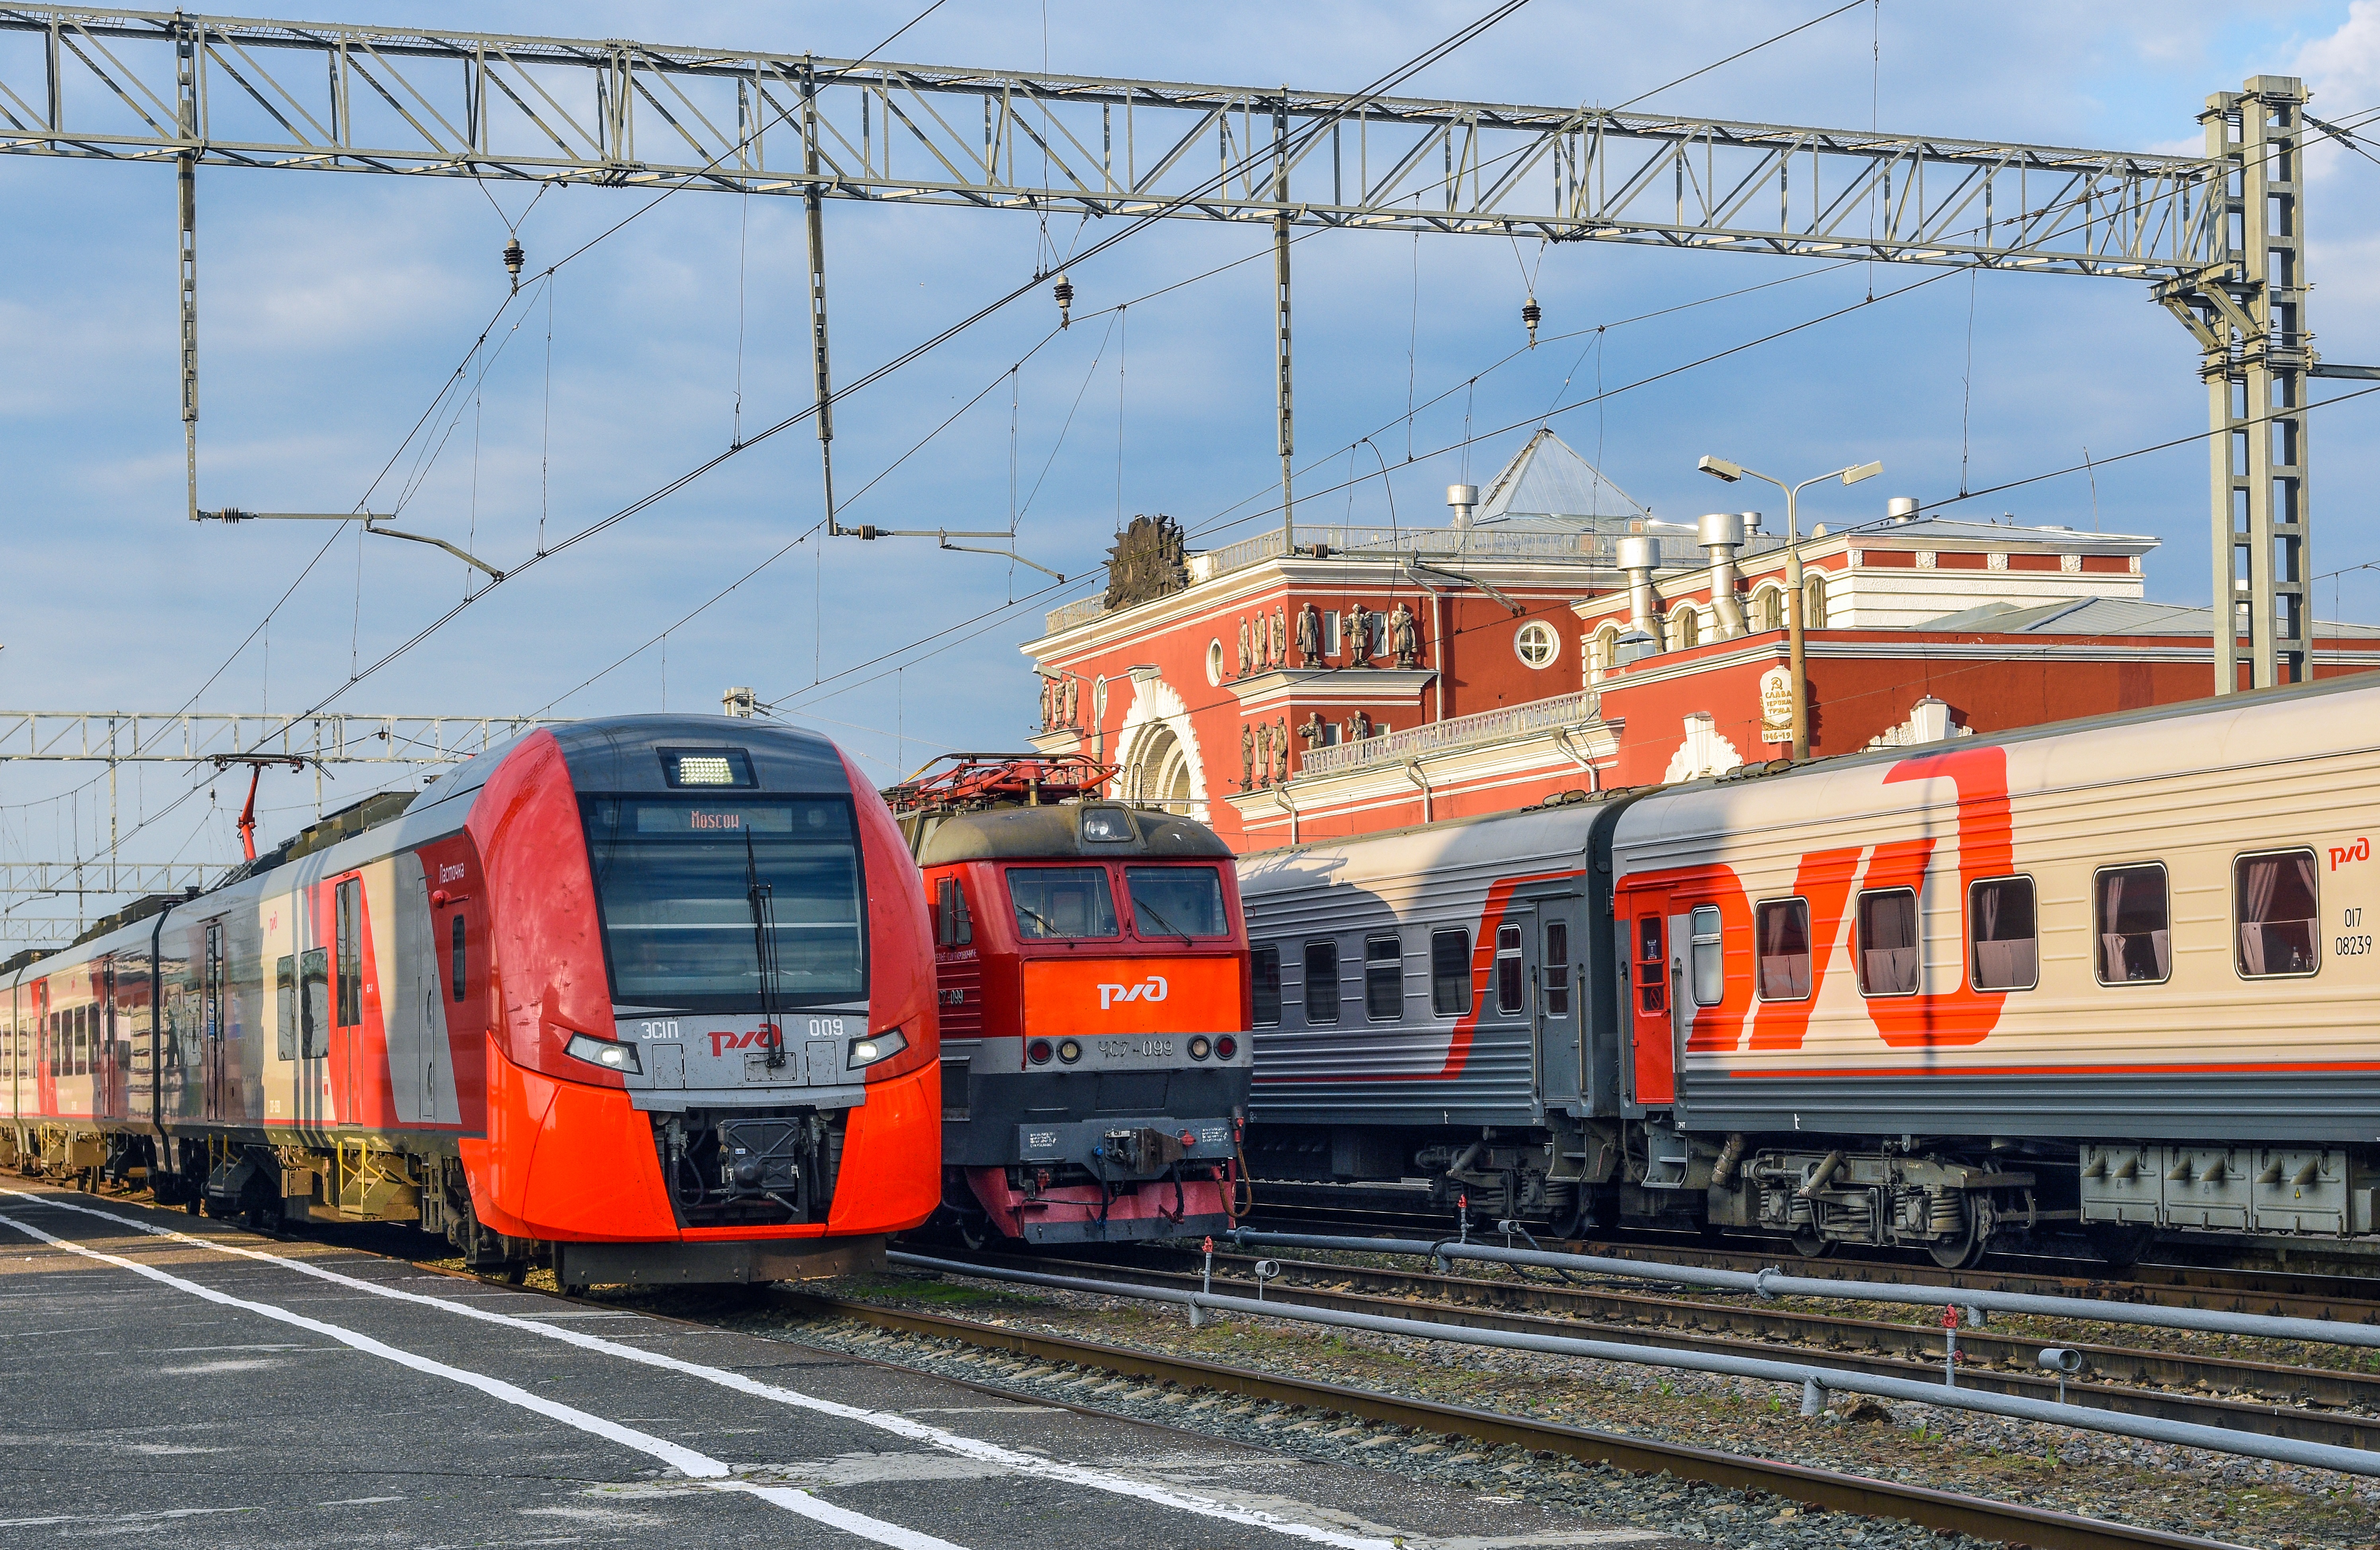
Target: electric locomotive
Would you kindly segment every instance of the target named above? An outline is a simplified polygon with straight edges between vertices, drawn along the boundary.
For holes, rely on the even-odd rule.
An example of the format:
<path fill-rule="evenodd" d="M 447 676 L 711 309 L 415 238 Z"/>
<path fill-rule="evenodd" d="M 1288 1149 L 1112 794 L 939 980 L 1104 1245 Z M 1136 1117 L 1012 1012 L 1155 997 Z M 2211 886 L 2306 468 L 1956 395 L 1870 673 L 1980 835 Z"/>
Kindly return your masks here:
<path fill-rule="evenodd" d="M 512 1268 L 551 1256 L 564 1283 L 787 1279 L 880 1261 L 883 1238 L 924 1220 L 940 1197 L 937 1036 L 929 926 L 916 872 L 887 808 L 832 744 L 809 733 L 726 718 L 634 715 L 537 729 L 440 776 L 416 795 L 391 793 L 324 819 L 208 892 L 144 901 L 62 951 L 1 973 L 1 1158 L 32 1171 L 146 1180 L 161 1200 L 268 1226 L 285 1221 L 405 1221 L 452 1237 L 472 1264 Z"/>
<path fill-rule="evenodd" d="M 1695 1228 L 1786 1240 L 1809 1256 L 1846 1244 L 1922 1251 L 1948 1267 L 1972 1264 L 1988 1248 L 2081 1238 L 2120 1264 L 2165 1231 L 2284 1241 L 2380 1240 L 2380 962 L 2368 924 L 2380 904 L 2369 836 L 2380 829 L 2380 691 L 2370 676 L 1729 775 L 1671 787 L 1560 796 L 1531 809 L 1245 857 L 1262 1072 L 1253 1096 L 1249 1150 L 1262 1178 L 1427 1181 L 1434 1200 L 1574 1233 L 1597 1224 Z"/>
<path fill-rule="evenodd" d="M 933 916 L 942 1045 L 943 1152 L 948 1214 L 966 1240 L 1061 1243 L 1206 1235 L 1230 1227 L 1238 1176 L 1234 1161 L 1251 1072 L 1246 938 L 1231 852 L 1205 825 L 1096 797 L 1111 770 L 1079 757 L 954 756 L 947 768 L 887 793 L 922 869 Z"/>

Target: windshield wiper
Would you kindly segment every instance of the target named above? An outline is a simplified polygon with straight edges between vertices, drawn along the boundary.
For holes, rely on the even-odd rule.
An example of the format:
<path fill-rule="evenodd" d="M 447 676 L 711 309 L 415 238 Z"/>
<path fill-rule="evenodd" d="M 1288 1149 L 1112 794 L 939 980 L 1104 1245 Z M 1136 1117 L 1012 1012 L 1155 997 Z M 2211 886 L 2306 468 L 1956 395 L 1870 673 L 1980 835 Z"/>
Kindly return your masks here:
<path fill-rule="evenodd" d="M 786 1063 L 785 1031 L 775 1016 L 778 963 L 772 886 L 761 879 L 757 867 L 757 854 L 750 829 L 745 830 L 747 855 L 747 897 L 755 932 L 756 967 L 759 980 L 760 1011 L 763 1023 L 771 1032 L 765 1063 L 770 1071 L 781 1070 Z"/>
<path fill-rule="evenodd" d="M 1185 946 L 1195 946 L 1195 941 L 1190 934 L 1172 925 L 1167 917 L 1153 905 L 1143 902 L 1135 896 L 1133 902 L 1133 906 L 1135 916 L 1145 914 L 1154 919 L 1164 932 L 1181 937 Z"/>

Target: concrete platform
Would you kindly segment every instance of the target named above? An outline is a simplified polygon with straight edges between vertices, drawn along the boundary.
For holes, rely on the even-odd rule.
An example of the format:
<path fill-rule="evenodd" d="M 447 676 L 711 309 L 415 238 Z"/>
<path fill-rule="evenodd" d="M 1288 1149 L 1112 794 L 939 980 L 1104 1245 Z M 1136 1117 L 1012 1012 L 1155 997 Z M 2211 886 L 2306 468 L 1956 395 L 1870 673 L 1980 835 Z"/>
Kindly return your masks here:
<path fill-rule="evenodd" d="M 803 1346 L 486 1287 L 345 1248 L 258 1238 L 216 1222 L 9 1180 L 0 1187 L 0 1541 L 15 1546 L 130 1533 L 183 1546 L 639 1544 L 1007 1550 L 1019 1546 L 1388 1550 L 1560 1550 L 1566 1545 L 1686 1550 L 1682 1540 L 1579 1520 L 1148 1424 L 1011 1401 L 976 1387 Z"/>

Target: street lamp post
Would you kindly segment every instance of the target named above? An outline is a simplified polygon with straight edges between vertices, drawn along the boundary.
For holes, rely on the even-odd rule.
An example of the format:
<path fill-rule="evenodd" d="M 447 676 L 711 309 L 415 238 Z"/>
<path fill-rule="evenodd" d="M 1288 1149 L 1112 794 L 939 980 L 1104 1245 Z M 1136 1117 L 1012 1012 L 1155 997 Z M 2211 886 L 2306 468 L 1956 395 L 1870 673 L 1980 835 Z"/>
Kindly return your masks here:
<path fill-rule="evenodd" d="M 1791 712 L 1791 757 L 1797 761 L 1808 758 L 1808 717 L 1803 617 L 1804 603 L 1803 576 L 1798 548 L 1797 498 L 1801 489 L 1836 478 L 1848 486 L 1882 473 L 1881 461 L 1844 467 L 1791 485 L 1718 456 L 1703 456 L 1697 469 L 1730 484 L 1747 477 L 1774 485 L 1786 494 L 1788 534 L 1787 564 L 1787 620 Z"/>

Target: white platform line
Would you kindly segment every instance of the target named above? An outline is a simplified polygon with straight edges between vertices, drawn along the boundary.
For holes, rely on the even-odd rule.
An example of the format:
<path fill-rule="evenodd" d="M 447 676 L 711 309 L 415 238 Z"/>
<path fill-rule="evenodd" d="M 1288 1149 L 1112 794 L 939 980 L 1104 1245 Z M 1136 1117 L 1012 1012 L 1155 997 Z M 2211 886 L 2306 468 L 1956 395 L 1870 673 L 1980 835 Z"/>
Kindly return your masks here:
<path fill-rule="evenodd" d="M 11 1217 L 0 1215 L 0 1225 L 75 1254 L 121 1268 L 192 1296 L 304 1329 L 412 1370 L 468 1387 L 502 1402 L 526 1410 L 653 1458 L 693 1479 L 720 1489 L 753 1495 L 796 1514 L 896 1550 L 964 1550 L 949 1542 L 835 1506 L 798 1490 L 756 1486 L 732 1478 L 728 1464 L 699 1452 L 545 1398 L 502 1380 L 453 1366 L 308 1315 L 225 1293 L 140 1263 L 60 1238 Z M 40 1199 L 7 1191 L 19 1198 Z"/>
<path fill-rule="evenodd" d="M 55 1196 L 0 1189 L 2 1195 L 100 1218 L 151 1235 L 254 1260 L 386 1298 L 436 1308 L 455 1315 L 501 1326 L 647 1366 L 675 1372 L 752 1397 L 844 1419 L 1022 1474 L 1107 1492 L 1195 1515 L 1259 1528 L 1339 1550 L 1396 1550 L 1391 1541 L 1345 1532 L 1099 1469 L 1046 1459 L 953 1432 L 895 1413 L 868 1410 L 764 1383 L 734 1372 L 691 1362 L 584 1333 L 350 1277 L 293 1259 L 158 1227 Z"/>

